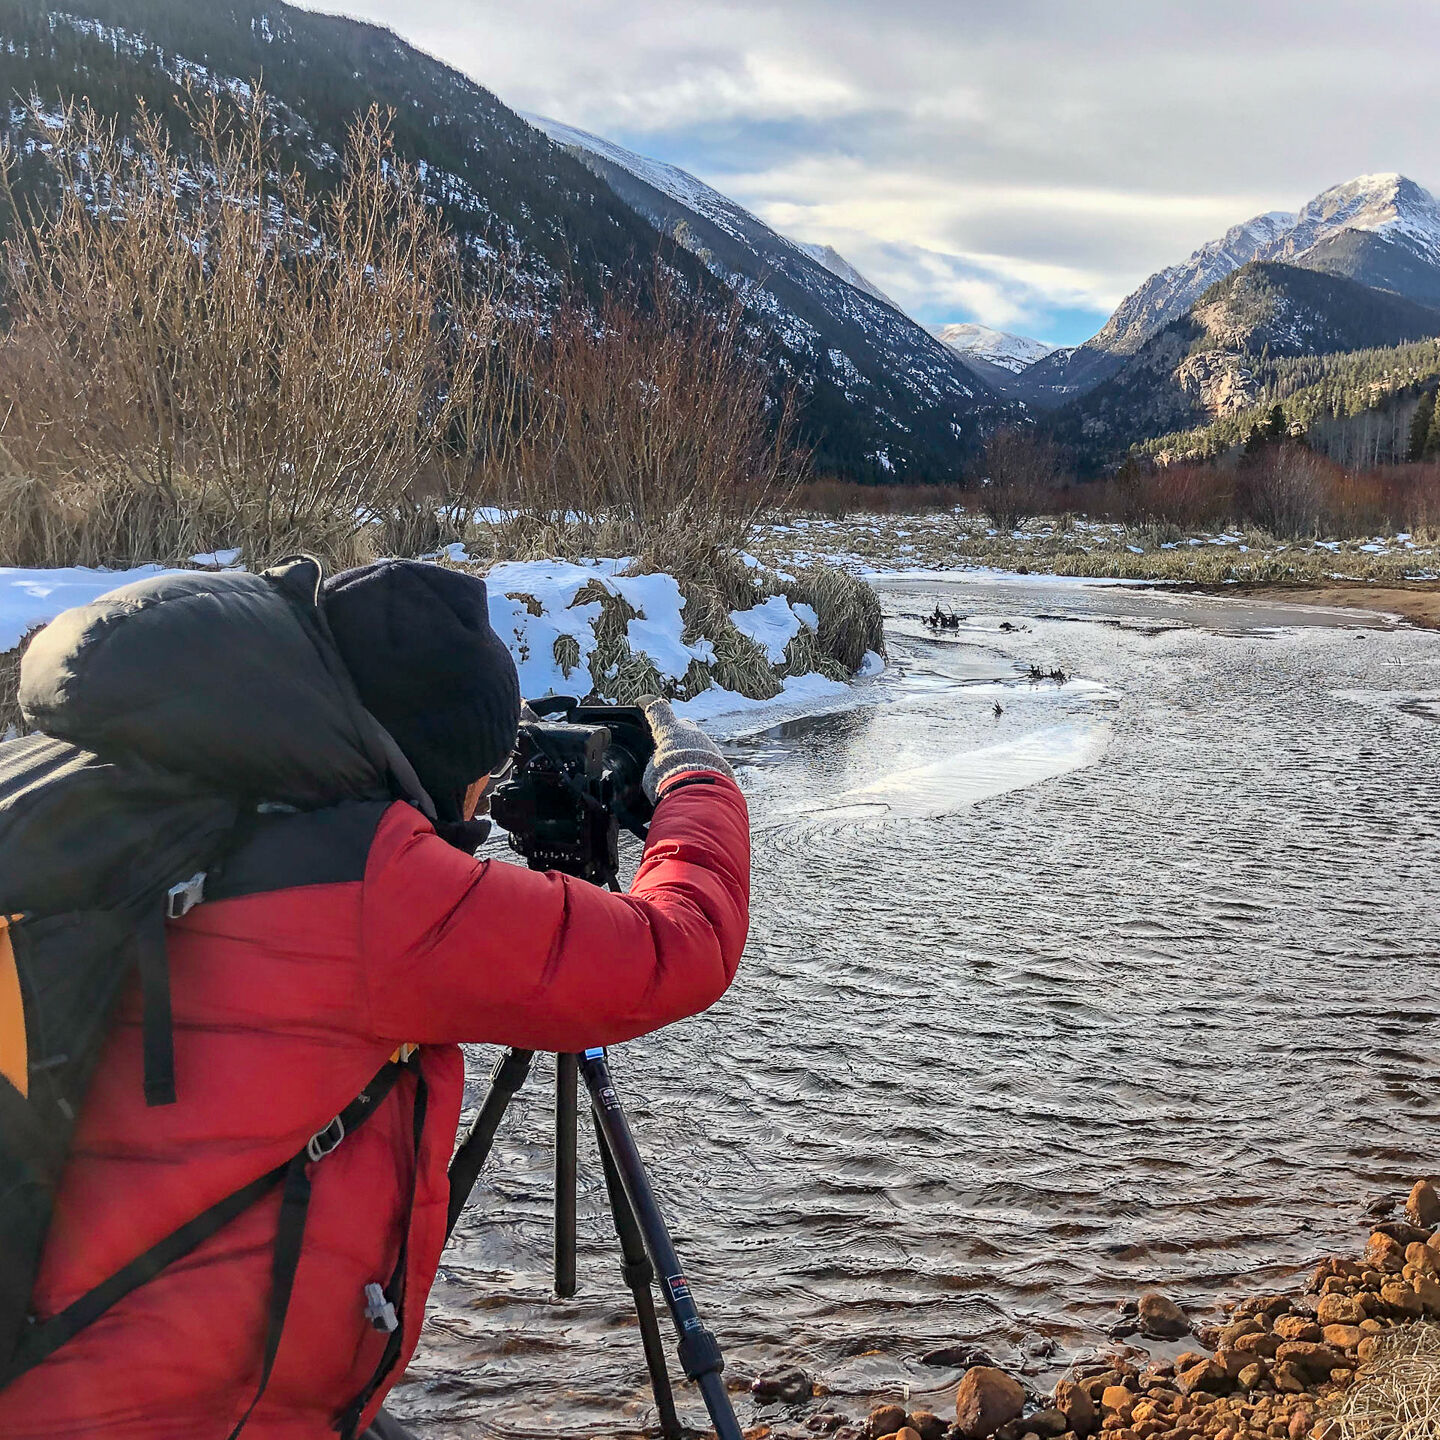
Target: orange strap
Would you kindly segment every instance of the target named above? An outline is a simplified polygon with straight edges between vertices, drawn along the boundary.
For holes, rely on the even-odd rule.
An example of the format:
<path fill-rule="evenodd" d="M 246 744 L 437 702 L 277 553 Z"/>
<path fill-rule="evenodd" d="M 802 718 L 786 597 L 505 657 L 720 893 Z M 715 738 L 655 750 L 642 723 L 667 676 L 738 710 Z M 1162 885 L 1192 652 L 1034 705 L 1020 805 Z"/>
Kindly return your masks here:
<path fill-rule="evenodd" d="M 28 1047 L 21 990 L 10 932 L 10 919 L 0 915 L 0 1074 L 22 1094 L 28 1096 Z"/>

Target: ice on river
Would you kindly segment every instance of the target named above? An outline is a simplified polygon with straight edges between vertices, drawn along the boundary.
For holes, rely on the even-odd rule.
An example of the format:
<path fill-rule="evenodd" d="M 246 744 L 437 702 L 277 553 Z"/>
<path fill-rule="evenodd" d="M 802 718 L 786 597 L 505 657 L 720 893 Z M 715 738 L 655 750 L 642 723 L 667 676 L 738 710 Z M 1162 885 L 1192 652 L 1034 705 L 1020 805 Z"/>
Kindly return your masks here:
<path fill-rule="evenodd" d="M 1034 730 L 1015 739 L 976 749 L 962 750 L 939 761 L 891 773 L 841 796 L 837 808 L 823 812 L 819 818 L 876 819 L 929 819 L 952 814 L 987 799 L 1064 775 L 1097 762 L 1109 744 L 1112 728 L 1103 721 L 1078 720 Z"/>

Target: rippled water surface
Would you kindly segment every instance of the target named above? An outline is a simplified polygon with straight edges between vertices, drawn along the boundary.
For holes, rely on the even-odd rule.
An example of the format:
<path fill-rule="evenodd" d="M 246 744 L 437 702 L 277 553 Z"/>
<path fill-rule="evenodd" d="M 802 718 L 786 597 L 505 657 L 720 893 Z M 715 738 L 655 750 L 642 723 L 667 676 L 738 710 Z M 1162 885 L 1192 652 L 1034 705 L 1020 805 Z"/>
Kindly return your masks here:
<path fill-rule="evenodd" d="M 613 1067 L 703 1310 L 725 1347 L 735 1383 L 777 1362 L 799 1362 L 845 1400 L 904 1385 L 940 1409 L 959 1372 L 920 1363 L 927 1351 L 967 1341 L 1040 1375 L 1101 1338 L 1118 1301 L 1154 1284 L 1202 1308 L 1257 1269 L 1279 1279 L 1329 1247 L 1353 1243 L 1364 1203 L 1440 1160 L 1439 637 L 1359 616 L 1037 580 L 897 583 L 885 592 L 892 665 L 858 708 L 732 740 L 755 823 L 753 933 L 739 981 L 714 1012 L 614 1052 Z M 423 1350 L 392 1405 L 426 1437 L 612 1435 L 644 1430 L 652 1410 L 592 1148 L 582 1136 L 580 1295 L 563 1303 L 548 1295 L 551 1143 L 547 1068 L 513 1109 L 490 1172 L 445 1261 Z M 938 603 L 968 618 L 936 638 L 917 619 Z M 1066 673 L 1065 685 L 1025 678 L 1032 664 Z M 699 1425 L 704 1413 L 686 1386 L 681 1410 Z M 474 1100 L 493 1055 L 475 1053 Z"/>

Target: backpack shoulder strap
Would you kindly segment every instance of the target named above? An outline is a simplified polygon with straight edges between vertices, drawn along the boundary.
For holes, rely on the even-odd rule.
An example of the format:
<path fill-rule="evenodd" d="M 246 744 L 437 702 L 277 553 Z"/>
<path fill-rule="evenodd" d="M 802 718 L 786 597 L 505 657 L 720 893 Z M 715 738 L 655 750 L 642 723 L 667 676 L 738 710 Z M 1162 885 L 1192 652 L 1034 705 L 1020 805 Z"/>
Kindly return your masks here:
<path fill-rule="evenodd" d="M 232 1435 L 237 1435 L 267 1387 L 279 1346 L 301 1251 L 311 1189 L 309 1166 L 322 1160 L 370 1117 L 394 1087 L 404 1067 L 392 1060 L 382 1067 L 366 1088 L 296 1155 L 227 1196 L 167 1236 L 50 1319 L 33 1324 L 22 1337 L 9 1365 L 0 1370 L 0 1390 L 50 1357 L 129 1294 L 190 1252 L 276 1188 L 283 1185 L 281 1211 L 272 1258 L 272 1287 L 260 1388 Z"/>

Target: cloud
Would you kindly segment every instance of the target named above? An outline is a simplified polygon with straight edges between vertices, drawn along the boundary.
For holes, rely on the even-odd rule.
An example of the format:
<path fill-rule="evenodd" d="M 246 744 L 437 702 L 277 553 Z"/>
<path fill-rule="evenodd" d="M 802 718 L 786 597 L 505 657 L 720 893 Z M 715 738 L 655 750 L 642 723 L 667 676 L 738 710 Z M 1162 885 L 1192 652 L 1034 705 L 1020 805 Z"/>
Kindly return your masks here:
<path fill-rule="evenodd" d="M 1440 126 L 1440 37 L 1432 0 L 1267 0 L 1094 0 L 886 0 L 626 0 L 344 0 L 320 5 L 384 23 L 478 79 L 514 107 L 549 114 L 690 170 L 802 240 L 830 243 L 925 319 L 1032 320 L 1060 339 L 1078 339 L 1145 275 L 1255 212 L 1296 206 L 1324 187 L 1359 173 L 1399 169 L 1425 184 L 1439 178 L 1431 138 Z"/>

